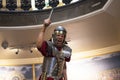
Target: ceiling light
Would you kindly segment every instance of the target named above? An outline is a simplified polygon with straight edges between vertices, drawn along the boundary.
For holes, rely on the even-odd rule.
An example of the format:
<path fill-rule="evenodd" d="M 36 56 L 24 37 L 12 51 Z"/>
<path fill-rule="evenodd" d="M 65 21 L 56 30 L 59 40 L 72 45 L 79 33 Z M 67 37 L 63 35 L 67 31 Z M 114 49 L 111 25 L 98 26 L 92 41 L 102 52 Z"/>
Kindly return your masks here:
<path fill-rule="evenodd" d="M 16 54 L 20 53 L 19 52 L 19 49 L 17 49 Z"/>
<path fill-rule="evenodd" d="M 5 50 L 8 46 L 8 42 L 5 40 L 4 40 L 1 45 Z"/>
<path fill-rule="evenodd" d="M 30 49 L 30 53 L 33 53 L 33 50 Z"/>

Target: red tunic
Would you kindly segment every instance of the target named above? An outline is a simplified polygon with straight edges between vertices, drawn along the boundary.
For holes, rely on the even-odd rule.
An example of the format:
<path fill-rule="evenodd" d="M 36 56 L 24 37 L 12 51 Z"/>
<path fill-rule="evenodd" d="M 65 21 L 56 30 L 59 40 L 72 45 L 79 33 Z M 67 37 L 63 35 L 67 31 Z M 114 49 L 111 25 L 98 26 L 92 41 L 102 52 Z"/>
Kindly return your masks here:
<path fill-rule="evenodd" d="M 41 52 L 41 54 L 44 56 L 49 57 L 53 57 L 52 52 L 51 55 L 48 56 L 47 53 L 48 50 L 47 49 L 48 45 L 46 41 L 44 41 L 41 46 L 42 47 L 37 49 Z M 69 57 L 65 57 L 65 61 L 69 62 L 71 58 L 72 57 L 67 58 Z M 55 80 L 53 78 L 49 77 L 47 77 L 47 80 Z M 62 48 L 56 48 L 60 51 Z M 66 69 L 66 65 L 65 63 L 64 69 Z M 60 79 L 58 80 L 65 80 L 62 78 Z M 38 80 L 41 80 L 41 76 L 40 79 Z"/>
<path fill-rule="evenodd" d="M 48 50 L 47 49 L 48 45 L 46 41 L 44 41 L 41 46 L 42 47 L 37 49 L 42 53 L 43 56 L 47 56 L 48 58 L 47 52 Z M 65 61 L 69 62 L 70 60 L 70 56 L 69 58 L 65 57 Z M 57 46 L 57 48 L 59 51 L 63 48 L 58 48 Z M 49 57 L 53 57 L 52 53 L 50 56 L 49 54 Z"/>

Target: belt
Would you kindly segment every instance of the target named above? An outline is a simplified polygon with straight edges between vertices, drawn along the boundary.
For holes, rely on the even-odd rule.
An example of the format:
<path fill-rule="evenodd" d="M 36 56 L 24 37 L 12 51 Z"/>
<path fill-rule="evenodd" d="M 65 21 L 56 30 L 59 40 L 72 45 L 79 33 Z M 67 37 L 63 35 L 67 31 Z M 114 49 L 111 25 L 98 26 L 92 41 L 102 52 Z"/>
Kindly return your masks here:
<path fill-rule="evenodd" d="M 61 76 L 55 76 L 47 75 L 47 77 L 50 77 L 54 79 L 54 80 L 58 80 L 62 78 L 62 74 Z"/>

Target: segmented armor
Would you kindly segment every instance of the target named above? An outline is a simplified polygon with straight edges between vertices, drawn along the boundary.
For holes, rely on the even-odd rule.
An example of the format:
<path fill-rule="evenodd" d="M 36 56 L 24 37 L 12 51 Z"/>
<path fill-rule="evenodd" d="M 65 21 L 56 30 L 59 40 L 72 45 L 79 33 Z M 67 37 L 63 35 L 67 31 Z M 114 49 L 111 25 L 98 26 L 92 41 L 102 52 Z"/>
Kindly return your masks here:
<path fill-rule="evenodd" d="M 47 55 L 47 56 L 44 57 L 43 65 L 43 69 L 42 70 L 45 77 L 51 77 L 55 79 L 53 80 L 59 80 L 62 76 L 63 78 L 63 69 L 65 65 L 65 58 L 69 58 L 71 55 L 71 49 L 66 45 L 64 45 L 60 51 L 53 45 L 51 41 L 47 41 L 48 46 L 49 46 L 47 50 L 48 50 Z M 41 80 L 46 80 L 46 78 L 45 78 Z M 52 55 L 52 57 L 50 56 L 49 55 Z"/>

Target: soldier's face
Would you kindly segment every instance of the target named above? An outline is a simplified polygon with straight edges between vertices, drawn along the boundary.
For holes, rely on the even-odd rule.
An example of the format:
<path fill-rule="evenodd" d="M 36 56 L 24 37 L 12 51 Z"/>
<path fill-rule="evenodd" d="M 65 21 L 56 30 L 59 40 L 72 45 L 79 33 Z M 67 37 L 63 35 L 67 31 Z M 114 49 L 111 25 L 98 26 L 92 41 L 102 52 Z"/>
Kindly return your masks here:
<path fill-rule="evenodd" d="M 65 35 L 63 34 L 56 34 L 56 41 L 55 41 L 57 46 L 60 47 L 62 46 L 65 38 Z"/>

